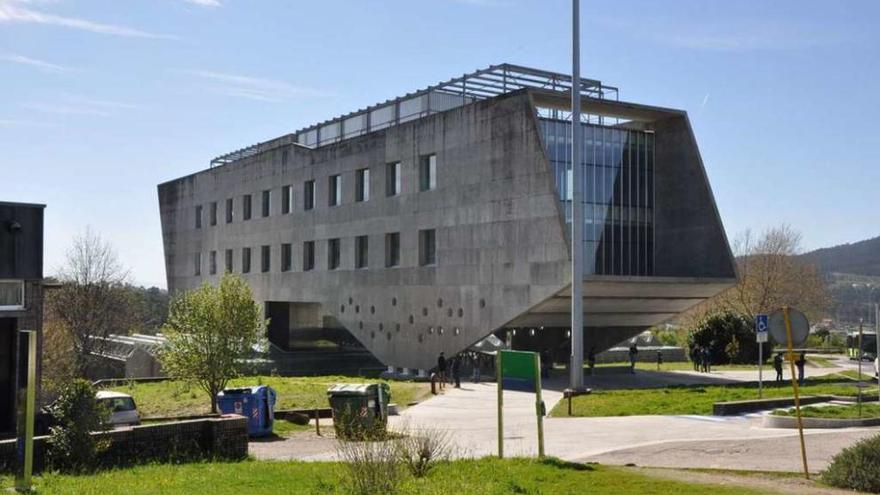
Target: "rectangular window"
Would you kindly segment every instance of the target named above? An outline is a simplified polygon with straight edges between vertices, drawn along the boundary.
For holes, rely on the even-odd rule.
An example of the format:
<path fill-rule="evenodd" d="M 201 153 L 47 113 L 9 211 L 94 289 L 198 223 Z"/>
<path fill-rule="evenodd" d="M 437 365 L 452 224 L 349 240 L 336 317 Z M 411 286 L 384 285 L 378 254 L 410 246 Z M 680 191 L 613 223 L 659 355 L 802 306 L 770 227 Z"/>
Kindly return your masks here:
<path fill-rule="evenodd" d="M 419 174 L 420 180 L 420 191 L 426 191 L 436 189 L 436 154 L 432 154 L 421 157 Z"/>
<path fill-rule="evenodd" d="M 284 149 L 282 152 L 281 160 L 282 166 L 286 166 L 288 165 L 289 153 L 288 149 Z"/>
<path fill-rule="evenodd" d="M 231 273 L 233 270 L 233 249 L 225 249 L 225 271 Z"/>
<path fill-rule="evenodd" d="M 401 166 L 400 162 L 386 164 L 386 196 L 390 197 L 400 194 L 401 190 Z"/>
<path fill-rule="evenodd" d="M 252 196 L 249 194 L 243 196 L 242 201 L 242 214 L 244 222 L 252 218 Z"/>
<path fill-rule="evenodd" d="M 356 236 L 355 253 L 355 268 L 364 268 L 368 267 L 368 236 Z"/>
<path fill-rule="evenodd" d="M 356 170 L 356 201 L 361 202 L 369 200 L 370 192 L 370 170 L 366 168 L 364 169 Z"/>
<path fill-rule="evenodd" d="M 264 190 L 262 193 L 262 217 L 267 217 L 270 215 L 271 195 L 271 190 Z"/>
<path fill-rule="evenodd" d="M 226 200 L 225 211 L 225 220 L 227 224 L 232 223 L 234 214 L 234 205 L 233 200 L 234 199 L 230 198 Z"/>
<path fill-rule="evenodd" d="M 202 213 L 203 208 L 202 205 L 197 205 L 195 208 L 195 229 L 201 229 L 202 227 Z"/>
<path fill-rule="evenodd" d="M 314 269 L 315 263 L 315 241 L 306 241 L 303 245 L 303 271 L 309 271 Z"/>
<path fill-rule="evenodd" d="M 286 243 L 281 245 L 281 271 L 286 272 L 290 271 L 292 267 L 292 244 Z"/>
<path fill-rule="evenodd" d="M 385 236 L 385 267 L 394 267 L 399 266 L 400 260 L 400 233 L 387 233 Z"/>
<path fill-rule="evenodd" d="M 340 252 L 341 250 L 340 239 L 336 238 L 337 239 L 328 239 L 328 269 L 333 270 L 339 268 L 340 264 Z"/>
<path fill-rule="evenodd" d="M 193 269 L 194 276 L 199 276 L 201 275 L 201 271 L 202 259 L 200 251 L 199 253 L 194 254 L 193 262 L 193 266 L 194 270 Z"/>
<path fill-rule="evenodd" d="M 292 209 L 292 186 L 282 186 L 282 195 L 281 202 L 282 200 L 281 208 L 282 214 L 289 214 Z"/>
<path fill-rule="evenodd" d="M 271 267 L 271 261 L 270 257 L 271 253 L 270 246 L 265 245 L 261 247 L 261 271 L 264 273 L 269 272 Z"/>
<path fill-rule="evenodd" d="M 341 204 L 342 192 L 342 184 L 341 175 L 337 175 L 329 176 L 328 187 L 328 202 L 329 206 L 336 206 Z"/>
<path fill-rule="evenodd" d="M 303 193 L 304 199 L 304 210 L 313 210 L 315 203 L 315 180 L 309 180 L 304 183 Z"/>
<path fill-rule="evenodd" d="M 20 310 L 25 309 L 24 296 L 24 282 L 21 280 L 4 280 L 0 282 L 0 311 Z"/>
<path fill-rule="evenodd" d="M 420 265 L 424 266 L 436 264 L 436 258 L 435 229 L 430 229 L 428 230 L 423 230 L 419 231 L 419 253 Z"/>
<path fill-rule="evenodd" d="M 217 271 L 217 251 L 211 251 L 210 253 L 209 268 L 209 272 L 211 275 L 215 275 Z"/>
<path fill-rule="evenodd" d="M 212 226 L 216 226 L 217 224 L 217 202 L 211 202 L 210 205 L 210 225 Z"/>
<path fill-rule="evenodd" d="M 242 273 L 250 273 L 251 269 L 251 247 L 246 247 L 242 249 L 242 267 L 241 269 Z"/>

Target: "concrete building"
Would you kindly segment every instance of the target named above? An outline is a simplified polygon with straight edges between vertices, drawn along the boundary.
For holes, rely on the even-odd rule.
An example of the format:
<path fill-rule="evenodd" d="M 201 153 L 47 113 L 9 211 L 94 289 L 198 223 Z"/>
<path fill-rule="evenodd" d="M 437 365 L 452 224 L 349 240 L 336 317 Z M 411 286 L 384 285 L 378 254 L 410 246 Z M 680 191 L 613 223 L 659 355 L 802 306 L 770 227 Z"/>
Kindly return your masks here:
<path fill-rule="evenodd" d="M 38 333 L 38 361 L 41 354 L 42 337 L 43 275 L 43 205 L 0 202 L 0 439 L 15 436 L 16 428 L 16 412 L 19 401 L 18 385 L 27 383 L 27 337 L 20 332 L 30 330 Z M 40 370 L 37 362 L 37 377 Z"/>
<path fill-rule="evenodd" d="M 173 292 L 216 280 L 226 269 L 244 276 L 272 319 L 269 338 L 278 346 L 287 349 L 301 328 L 348 332 L 386 366 L 405 371 L 430 369 L 441 350 L 452 356 L 490 334 L 516 328 L 534 346 L 567 353 L 571 282 L 569 229 L 570 215 L 570 76 L 503 63 L 215 158 L 209 169 L 158 185 L 168 286 Z M 584 288 L 585 352 L 599 351 L 666 320 L 730 286 L 735 280 L 734 264 L 686 112 L 621 101 L 616 88 L 582 78 L 583 114 L 579 129 L 584 135 L 585 270 L 577 280 Z"/>

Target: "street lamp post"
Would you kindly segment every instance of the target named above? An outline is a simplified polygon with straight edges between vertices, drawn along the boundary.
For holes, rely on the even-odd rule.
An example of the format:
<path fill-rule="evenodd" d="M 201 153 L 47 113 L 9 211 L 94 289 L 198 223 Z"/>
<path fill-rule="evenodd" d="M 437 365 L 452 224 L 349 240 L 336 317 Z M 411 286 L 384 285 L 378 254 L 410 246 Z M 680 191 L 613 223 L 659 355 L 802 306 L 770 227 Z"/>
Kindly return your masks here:
<path fill-rule="evenodd" d="M 581 96 L 580 91 L 580 59 L 579 0 L 572 0 L 572 77 L 571 92 L 572 114 L 572 135 L 571 172 L 572 190 L 571 205 L 572 213 L 571 236 L 571 282 L 571 349 L 570 372 L 570 389 L 575 390 L 583 390 L 583 303 L 582 299 L 583 285 L 583 243 L 582 239 L 583 219 L 582 190 L 582 169 L 580 161 L 582 135 L 580 131 Z"/>

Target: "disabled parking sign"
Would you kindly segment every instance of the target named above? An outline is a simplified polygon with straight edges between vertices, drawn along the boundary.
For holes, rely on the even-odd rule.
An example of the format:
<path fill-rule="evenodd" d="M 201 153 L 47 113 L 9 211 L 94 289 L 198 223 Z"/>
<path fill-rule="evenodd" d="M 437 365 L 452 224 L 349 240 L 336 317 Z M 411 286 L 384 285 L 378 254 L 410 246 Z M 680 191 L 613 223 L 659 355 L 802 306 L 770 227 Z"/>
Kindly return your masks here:
<path fill-rule="evenodd" d="M 769 327 L 769 316 L 765 314 L 756 315 L 756 322 L 755 326 L 756 332 L 756 341 L 759 343 L 764 343 L 768 341 Z"/>

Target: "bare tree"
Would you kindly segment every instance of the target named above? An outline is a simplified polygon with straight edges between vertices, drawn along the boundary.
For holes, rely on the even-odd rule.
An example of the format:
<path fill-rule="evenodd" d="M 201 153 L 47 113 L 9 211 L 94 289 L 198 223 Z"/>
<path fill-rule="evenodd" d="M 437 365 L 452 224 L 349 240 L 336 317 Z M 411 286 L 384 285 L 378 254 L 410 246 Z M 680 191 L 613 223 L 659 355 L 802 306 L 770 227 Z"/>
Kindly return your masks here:
<path fill-rule="evenodd" d="M 736 286 L 719 296 L 711 306 L 734 311 L 753 320 L 756 314 L 772 311 L 786 305 L 800 309 L 814 320 L 826 312 L 831 302 L 826 290 L 824 280 L 817 267 L 799 257 L 801 246 L 801 234 L 784 224 L 767 230 L 759 237 L 754 236 L 751 231 L 745 231 L 734 241 L 734 251 L 736 255 L 739 280 Z"/>
<path fill-rule="evenodd" d="M 47 293 L 49 314 L 69 335 L 74 351 L 75 370 L 78 376 L 88 376 L 96 363 L 94 356 L 103 353 L 107 337 L 111 334 L 123 334 L 128 332 L 133 322 L 132 299 L 125 286 L 129 273 L 120 262 L 112 245 L 88 228 L 84 233 L 76 236 L 66 255 L 65 264 L 56 272 L 62 287 Z"/>

